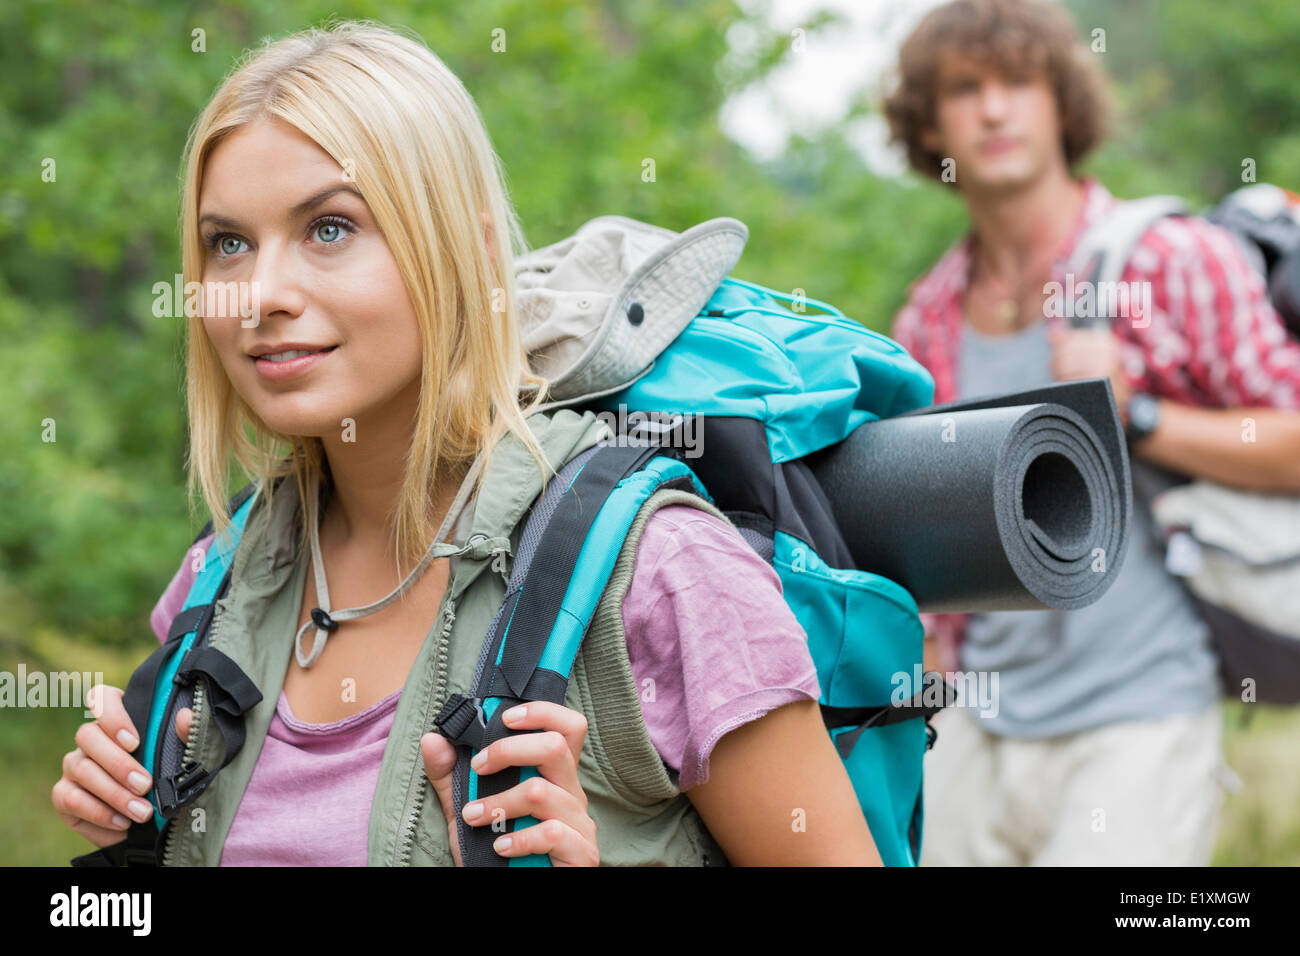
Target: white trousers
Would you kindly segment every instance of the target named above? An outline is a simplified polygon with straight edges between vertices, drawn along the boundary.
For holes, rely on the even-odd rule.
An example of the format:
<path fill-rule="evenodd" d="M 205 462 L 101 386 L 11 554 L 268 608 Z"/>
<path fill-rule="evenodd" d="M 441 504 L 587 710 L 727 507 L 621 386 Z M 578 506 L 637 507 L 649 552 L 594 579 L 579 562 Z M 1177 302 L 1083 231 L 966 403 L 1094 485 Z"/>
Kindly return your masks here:
<path fill-rule="evenodd" d="M 1032 740 L 996 736 L 982 728 L 978 710 L 948 707 L 931 720 L 939 736 L 924 761 L 924 819 L 921 866 L 1117 865 L 1209 865 L 1223 801 L 1222 709 L 1218 702 L 1205 711 L 1153 720 L 1126 721 L 1072 734 Z"/>

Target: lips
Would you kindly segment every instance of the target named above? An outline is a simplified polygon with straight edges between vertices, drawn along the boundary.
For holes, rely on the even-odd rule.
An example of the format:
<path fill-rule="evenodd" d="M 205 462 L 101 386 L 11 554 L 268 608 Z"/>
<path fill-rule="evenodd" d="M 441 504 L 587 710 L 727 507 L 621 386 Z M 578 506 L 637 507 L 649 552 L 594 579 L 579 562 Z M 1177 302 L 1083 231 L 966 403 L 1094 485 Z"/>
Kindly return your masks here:
<path fill-rule="evenodd" d="M 1009 150 L 1017 146 L 1018 140 L 1014 138 L 1004 137 L 1001 137 L 988 140 L 982 145 L 982 151 L 986 154 L 998 154 Z"/>
<path fill-rule="evenodd" d="M 264 354 L 257 357 L 258 359 L 277 363 L 299 358 L 326 350 L 320 349 L 314 349 L 310 350 L 289 350 L 281 352 Z"/>
<path fill-rule="evenodd" d="M 255 358 L 276 356 L 289 352 L 304 352 L 309 353 L 328 350 L 334 347 L 314 343 L 296 342 L 291 341 L 282 343 L 272 343 L 256 346 L 250 350 L 249 354 Z"/>
<path fill-rule="evenodd" d="M 266 379 L 278 381 L 294 378 L 305 373 L 327 359 L 337 346 L 315 346 L 296 343 L 267 347 L 256 348 L 251 356 L 259 374 Z"/>

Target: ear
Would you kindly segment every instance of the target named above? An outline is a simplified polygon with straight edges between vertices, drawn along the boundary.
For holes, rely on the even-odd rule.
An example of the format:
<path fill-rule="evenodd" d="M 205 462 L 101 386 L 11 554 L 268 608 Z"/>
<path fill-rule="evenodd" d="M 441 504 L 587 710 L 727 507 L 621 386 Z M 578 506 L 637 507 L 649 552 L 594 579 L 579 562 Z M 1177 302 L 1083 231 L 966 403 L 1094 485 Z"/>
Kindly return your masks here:
<path fill-rule="evenodd" d="M 922 145 L 926 151 L 933 153 L 942 153 L 941 145 L 937 131 L 934 127 L 927 127 L 921 131 L 920 139 Z"/>

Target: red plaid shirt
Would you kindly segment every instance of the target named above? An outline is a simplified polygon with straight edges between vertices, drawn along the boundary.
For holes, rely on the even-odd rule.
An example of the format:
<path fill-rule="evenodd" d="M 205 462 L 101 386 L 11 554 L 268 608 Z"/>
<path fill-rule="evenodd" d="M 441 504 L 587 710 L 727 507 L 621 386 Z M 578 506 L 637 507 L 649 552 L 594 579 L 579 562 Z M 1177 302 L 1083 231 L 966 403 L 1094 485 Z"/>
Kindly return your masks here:
<path fill-rule="evenodd" d="M 1169 217 L 1147 230 L 1131 255 L 1120 282 L 1150 282 L 1151 312 L 1141 329 L 1123 317 L 1112 322 L 1112 331 L 1119 339 L 1123 372 L 1132 388 L 1188 405 L 1216 408 L 1265 407 L 1300 409 L 1300 342 L 1288 337 L 1282 321 L 1270 304 L 1263 278 L 1254 270 L 1229 233 L 1201 218 Z M 973 238 L 969 233 L 909 289 L 909 300 L 895 318 L 891 335 L 933 374 L 936 404 L 957 399 L 964 295 L 967 286 Z M 1117 201 L 1098 181 L 1084 178 L 1085 195 L 1081 215 L 1054 260 L 1052 279 L 1064 284 L 1070 256 L 1083 233 Z M 956 670 L 956 647 L 965 633 L 966 614 L 922 614 L 926 627 L 939 637 L 942 669 Z M 1069 323 L 1064 317 L 1050 316 L 1044 321 L 1063 326 Z"/>

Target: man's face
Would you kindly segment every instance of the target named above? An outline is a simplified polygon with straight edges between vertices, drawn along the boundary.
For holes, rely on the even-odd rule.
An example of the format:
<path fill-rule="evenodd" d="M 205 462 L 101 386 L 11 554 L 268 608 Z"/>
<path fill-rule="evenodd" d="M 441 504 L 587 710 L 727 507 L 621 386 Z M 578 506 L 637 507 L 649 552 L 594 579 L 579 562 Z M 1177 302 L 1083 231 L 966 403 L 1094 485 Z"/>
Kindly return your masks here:
<path fill-rule="evenodd" d="M 935 128 L 924 133 L 923 145 L 954 163 L 955 183 L 961 191 L 997 191 L 1017 188 L 1035 180 L 1054 164 L 1065 164 L 1061 143 L 1060 122 L 1054 94 L 1044 73 L 1020 69 L 994 70 L 957 53 L 944 59 L 936 87 Z"/>

